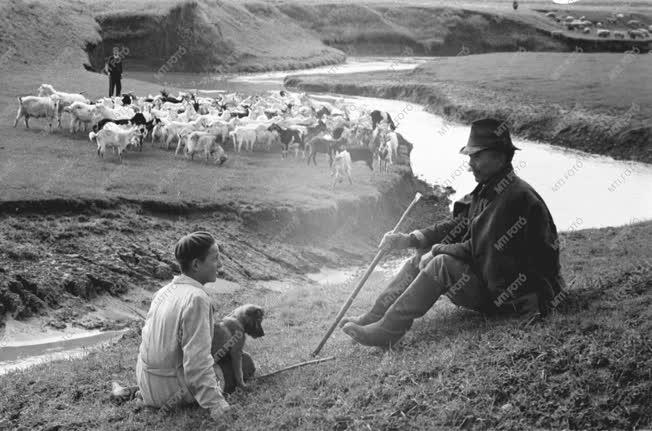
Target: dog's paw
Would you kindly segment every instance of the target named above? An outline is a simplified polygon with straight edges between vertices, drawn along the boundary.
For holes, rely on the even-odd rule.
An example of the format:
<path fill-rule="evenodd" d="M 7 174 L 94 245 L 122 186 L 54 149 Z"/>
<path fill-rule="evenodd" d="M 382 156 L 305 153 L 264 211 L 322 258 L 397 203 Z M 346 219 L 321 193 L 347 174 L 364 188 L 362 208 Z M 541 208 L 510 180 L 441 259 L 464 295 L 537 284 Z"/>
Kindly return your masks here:
<path fill-rule="evenodd" d="M 243 383 L 242 385 L 238 385 L 236 388 L 236 391 L 239 391 L 243 393 L 248 393 L 252 392 L 253 389 L 252 386 L 248 385 Z"/>

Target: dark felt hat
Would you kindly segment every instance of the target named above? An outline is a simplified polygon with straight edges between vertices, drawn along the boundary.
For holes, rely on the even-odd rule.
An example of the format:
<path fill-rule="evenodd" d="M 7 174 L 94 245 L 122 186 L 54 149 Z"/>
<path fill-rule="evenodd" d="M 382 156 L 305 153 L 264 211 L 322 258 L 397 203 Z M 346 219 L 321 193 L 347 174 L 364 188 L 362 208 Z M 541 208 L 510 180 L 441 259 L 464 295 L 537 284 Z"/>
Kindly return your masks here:
<path fill-rule="evenodd" d="M 491 118 L 486 118 L 474 121 L 471 125 L 470 135 L 466 146 L 461 148 L 460 153 L 470 155 L 486 149 L 491 149 L 501 151 L 521 150 L 515 147 L 512 142 L 508 128 L 505 122 Z"/>

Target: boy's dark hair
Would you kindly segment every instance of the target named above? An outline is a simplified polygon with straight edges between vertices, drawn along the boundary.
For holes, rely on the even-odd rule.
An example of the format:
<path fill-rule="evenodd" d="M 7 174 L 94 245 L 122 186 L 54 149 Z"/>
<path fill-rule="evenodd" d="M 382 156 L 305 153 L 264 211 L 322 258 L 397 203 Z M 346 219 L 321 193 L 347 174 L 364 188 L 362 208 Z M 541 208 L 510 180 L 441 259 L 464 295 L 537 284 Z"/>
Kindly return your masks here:
<path fill-rule="evenodd" d="M 215 239 L 209 232 L 201 231 L 197 231 L 183 237 L 176 243 L 174 251 L 175 257 L 181 268 L 182 272 L 188 271 L 193 260 L 196 259 L 204 260 L 206 257 L 212 245 L 216 243 Z"/>

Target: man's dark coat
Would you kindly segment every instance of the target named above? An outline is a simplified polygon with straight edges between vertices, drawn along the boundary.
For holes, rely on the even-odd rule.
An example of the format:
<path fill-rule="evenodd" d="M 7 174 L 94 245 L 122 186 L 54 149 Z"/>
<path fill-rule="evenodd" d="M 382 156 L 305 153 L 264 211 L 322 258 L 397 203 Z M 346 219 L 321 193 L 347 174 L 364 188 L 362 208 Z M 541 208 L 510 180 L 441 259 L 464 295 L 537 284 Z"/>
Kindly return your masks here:
<path fill-rule="evenodd" d="M 413 232 L 413 245 L 422 248 L 432 247 L 432 254 L 448 254 L 469 263 L 475 274 L 480 277 L 494 299 L 494 306 L 498 309 L 508 309 L 521 298 L 535 298 L 540 312 L 545 314 L 558 303 L 554 300 L 564 288 L 564 282 L 560 273 L 558 238 L 556 227 L 546 205 L 540 196 L 530 185 L 515 174 L 510 164 L 484 184 L 479 184 L 471 193 L 454 203 L 453 217 L 430 227 Z"/>

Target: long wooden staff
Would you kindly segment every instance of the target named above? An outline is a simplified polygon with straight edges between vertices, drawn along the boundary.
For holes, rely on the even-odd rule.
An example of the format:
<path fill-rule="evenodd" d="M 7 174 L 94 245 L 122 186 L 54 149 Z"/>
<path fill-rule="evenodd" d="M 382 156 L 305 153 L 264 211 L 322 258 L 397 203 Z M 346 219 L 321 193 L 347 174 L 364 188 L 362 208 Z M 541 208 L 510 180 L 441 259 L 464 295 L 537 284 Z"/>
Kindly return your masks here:
<path fill-rule="evenodd" d="M 298 363 L 272 372 L 267 374 L 254 377 L 256 379 L 262 379 L 290 370 L 306 366 L 307 365 L 315 364 L 324 362 L 334 360 L 335 356 L 330 357 Z"/>
<path fill-rule="evenodd" d="M 341 308 L 333 323 L 311 356 L 317 356 L 341 320 L 352 304 L 353 301 L 360 291 L 380 260 L 384 257 L 388 250 L 383 249 L 378 251 L 374 258 L 356 287 L 352 292 L 346 302 Z M 415 206 L 422 196 L 421 194 L 417 192 L 413 200 L 404 212 L 392 231 L 390 232 L 395 233 L 399 230 L 400 226 L 414 206 Z"/>

